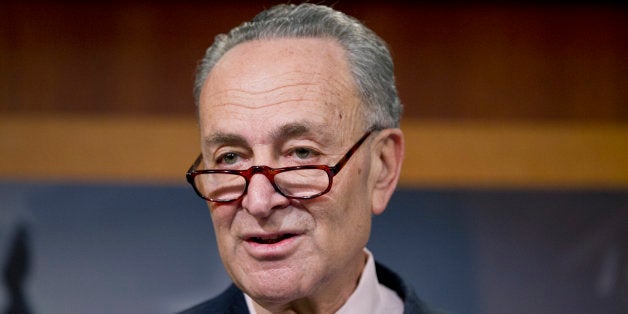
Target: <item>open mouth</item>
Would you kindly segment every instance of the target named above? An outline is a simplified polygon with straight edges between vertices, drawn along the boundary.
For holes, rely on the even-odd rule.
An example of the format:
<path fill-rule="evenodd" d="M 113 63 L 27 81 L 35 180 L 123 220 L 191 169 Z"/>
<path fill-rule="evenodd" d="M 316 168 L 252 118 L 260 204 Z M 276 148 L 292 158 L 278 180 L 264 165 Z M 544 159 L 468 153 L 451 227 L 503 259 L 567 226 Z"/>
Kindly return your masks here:
<path fill-rule="evenodd" d="M 280 235 L 271 236 L 265 237 L 253 237 L 249 238 L 249 242 L 254 242 L 260 244 L 274 244 L 295 236 L 295 234 L 282 234 Z"/>

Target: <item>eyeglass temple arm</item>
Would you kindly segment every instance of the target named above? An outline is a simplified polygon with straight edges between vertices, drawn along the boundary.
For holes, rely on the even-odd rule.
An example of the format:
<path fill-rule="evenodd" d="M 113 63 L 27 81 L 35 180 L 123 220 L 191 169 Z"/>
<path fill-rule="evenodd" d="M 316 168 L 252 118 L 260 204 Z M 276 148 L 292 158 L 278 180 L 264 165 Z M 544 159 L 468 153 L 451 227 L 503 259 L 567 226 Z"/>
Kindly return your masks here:
<path fill-rule="evenodd" d="M 195 171 L 198 167 L 203 158 L 203 156 L 201 152 L 193 164 L 191 165 L 186 174 L 186 176 L 188 176 L 194 171 Z"/>
<path fill-rule="evenodd" d="M 353 144 L 355 145 L 349 149 L 349 150 L 337 164 L 329 168 L 331 169 L 333 174 L 335 175 L 339 173 L 346 163 L 350 158 L 357 150 L 373 131 L 368 131 L 359 139 L 357 143 Z"/>

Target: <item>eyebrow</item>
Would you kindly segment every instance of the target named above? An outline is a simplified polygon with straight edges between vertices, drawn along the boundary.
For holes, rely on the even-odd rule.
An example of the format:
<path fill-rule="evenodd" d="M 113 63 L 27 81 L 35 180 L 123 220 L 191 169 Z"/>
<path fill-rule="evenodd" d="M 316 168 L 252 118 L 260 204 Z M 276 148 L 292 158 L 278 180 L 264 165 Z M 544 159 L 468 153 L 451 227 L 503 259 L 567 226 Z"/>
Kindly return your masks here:
<path fill-rule="evenodd" d="M 223 145 L 246 146 L 248 142 L 241 136 L 236 134 L 228 133 L 223 133 L 219 132 L 211 135 L 204 140 L 205 144 L 209 146 Z"/>
<path fill-rule="evenodd" d="M 308 123 L 294 122 L 296 123 L 289 123 L 282 126 L 276 130 L 272 132 L 271 136 L 275 139 L 280 141 L 284 141 L 288 139 L 295 138 L 301 136 L 305 134 L 312 133 L 312 126 Z"/>
<path fill-rule="evenodd" d="M 281 126 L 270 133 L 271 138 L 275 141 L 279 142 L 283 142 L 289 139 L 297 138 L 306 134 L 319 134 L 313 130 L 311 123 L 305 122 L 293 122 Z M 233 146 L 248 146 L 248 141 L 243 136 L 233 133 L 225 133 L 219 132 L 211 135 L 204 140 L 205 144 L 209 146 L 220 146 L 224 145 Z"/>

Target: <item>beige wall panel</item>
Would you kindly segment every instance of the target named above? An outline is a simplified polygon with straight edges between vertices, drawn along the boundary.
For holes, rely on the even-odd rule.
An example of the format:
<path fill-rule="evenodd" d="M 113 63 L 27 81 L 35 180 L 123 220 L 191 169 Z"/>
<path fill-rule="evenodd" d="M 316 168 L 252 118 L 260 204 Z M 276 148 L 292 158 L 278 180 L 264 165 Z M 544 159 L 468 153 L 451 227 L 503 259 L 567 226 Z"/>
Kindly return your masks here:
<path fill-rule="evenodd" d="M 610 124 L 592 124 L 510 123 L 444 122 L 413 121 L 405 123 L 403 127 L 406 132 L 406 158 L 402 183 L 406 185 L 435 186 L 495 187 L 628 187 L 628 125 Z"/>
<path fill-rule="evenodd" d="M 577 187 L 628 188 L 628 124 L 573 124 L 447 122 L 415 120 L 406 120 L 402 126 L 406 136 L 406 157 L 401 180 L 402 186 L 437 187 Z M 198 138 L 195 119 L 185 117 L 143 117 L 47 116 L 5 115 L 0 118 L 0 179 L 116 181 L 183 183 L 185 171 L 199 152 Z"/>
<path fill-rule="evenodd" d="M 191 118 L 125 117 L 29 116 L 0 117 L 0 175 L 4 178 L 47 179 L 62 180 L 102 180 L 156 182 L 185 182 L 184 173 L 197 155 L 199 151 L 198 139 L 195 120 Z"/>

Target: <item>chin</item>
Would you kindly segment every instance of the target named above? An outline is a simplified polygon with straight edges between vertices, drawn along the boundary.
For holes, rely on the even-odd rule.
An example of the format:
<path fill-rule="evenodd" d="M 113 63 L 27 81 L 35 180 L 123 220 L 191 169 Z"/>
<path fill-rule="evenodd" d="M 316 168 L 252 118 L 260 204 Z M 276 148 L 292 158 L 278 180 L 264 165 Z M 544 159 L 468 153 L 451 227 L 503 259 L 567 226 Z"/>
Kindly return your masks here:
<path fill-rule="evenodd" d="M 305 278 L 302 274 L 273 272 L 266 271 L 260 276 L 252 276 L 249 274 L 239 287 L 258 303 L 269 305 L 284 305 L 308 295 L 311 289 L 307 289 L 309 285 L 304 282 Z"/>

